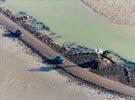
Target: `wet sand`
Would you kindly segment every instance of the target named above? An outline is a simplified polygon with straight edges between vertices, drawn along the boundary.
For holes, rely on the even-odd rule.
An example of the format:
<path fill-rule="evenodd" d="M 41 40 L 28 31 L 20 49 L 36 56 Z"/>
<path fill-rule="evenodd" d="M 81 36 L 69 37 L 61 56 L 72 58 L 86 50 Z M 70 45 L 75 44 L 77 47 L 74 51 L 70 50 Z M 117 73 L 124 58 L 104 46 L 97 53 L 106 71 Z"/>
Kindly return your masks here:
<path fill-rule="evenodd" d="M 0 66 L 0 96 L 1 100 L 42 100 L 46 99 L 51 100 L 69 100 L 70 97 L 70 100 L 94 100 L 92 99 L 99 100 L 109 100 L 107 99 L 116 100 L 121 100 L 123 99 L 117 96 L 114 96 L 108 93 L 103 93 L 99 90 L 95 90 L 94 88 L 90 87 L 88 88 L 80 86 L 74 83 L 69 81 L 69 78 L 60 74 L 56 71 L 54 70 L 46 72 L 38 71 L 29 71 L 32 69 L 38 69 L 41 67 L 46 66 L 48 66 L 40 62 L 41 58 L 39 57 L 28 54 L 28 50 L 26 50 L 24 44 L 20 45 L 17 40 L 13 41 L 14 40 L 7 37 L 3 37 L 2 35 L 2 31 L 0 31 L 0 55 L 1 59 Z"/>
<path fill-rule="evenodd" d="M 84 3 L 98 13 L 105 16 L 110 19 L 119 24 L 135 27 L 135 1 L 133 0 L 82 0 Z"/>

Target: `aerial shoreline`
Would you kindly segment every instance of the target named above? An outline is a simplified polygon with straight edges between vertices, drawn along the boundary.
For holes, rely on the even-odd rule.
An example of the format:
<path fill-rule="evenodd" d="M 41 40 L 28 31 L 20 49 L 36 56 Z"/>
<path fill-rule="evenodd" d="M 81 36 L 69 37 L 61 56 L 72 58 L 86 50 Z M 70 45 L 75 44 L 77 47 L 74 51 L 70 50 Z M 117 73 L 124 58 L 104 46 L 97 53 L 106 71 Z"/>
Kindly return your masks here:
<path fill-rule="evenodd" d="M 66 68 L 70 72 L 70 71 L 72 72 L 71 70 L 75 68 L 70 68 L 70 69 L 69 68 Z M 29 41 L 26 36 L 26 40 Z M 81 71 L 81 69 L 79 70 L 79 68 L 78 68 L 78 71 Z M 78 75 L 78 74 L 80 75 L 79 73 L 76 73 Z M 93 83 L 95 80 L 93 80 Z M 10 26 L 9 28 L 11 28 Z M 23 38 L 25 40 L 25 38 Z M 132 90 L 131 92 L 133 92 Z M 11 29 L 14 30 L 14 29 Z M 28 34 L 27 35 L 25 34 L 27 36 Z M 89 74 L 90 74 L 90 71 Z M 108 85 L 110 85 L 108 84 Z M 68 61 L 67 61 L 68 62 Z M 71 69 L 71 70 L 70 69 Z M 74 70 L 75 71 L 75 70 Z M 73 74 L 73 73 L 72 73 Z M 75 74 L 75 73 L 74 74 Z M 94 74 L 93 75 L 94 75 Z M 83 77 L 83 76 L 82 76 Z M 87 79 L 87 78 L 86 79 Z M 114 84 L 115 84 L 115 83 Z M 126 91 L 125 91 L 126 92 Z M 131 94 L 132 94 L 132 93 Z"/>
<path fill-rule="evenodd" d="M 42 40 L 42 42 L 46 42 L 44 38 L 48 38 L 47 42 L 49 40 L 49 41 L 53 41 L 53 40 L 51 40 L 51 38 L 45 37 L 43 38 L 40 35 L 36 35 L 35 31 L 32 30 L 30 32 L 33 31 L 35 36 L 36 35 L 35 37 L 37 37 L 39 40 Z M 52 47 L 50 48 L 55 49 L 56 51 L 60 49 L 56 49 L 55 47 L 58 47 L 59 48 L 60 47 L 59 44 L 56 44 L 52 42 L 52 43 L 51 42 L 48 42 L 48 43 L 51 43 L 51 44 L 48 44 L 48 45 L 52 45 Z M 44 28 L 46 29 L 49 30 L 49 27 L 44 26 L 44 24 L 42 22 L 40 24 L 43 25 Z M 127 59 L 124 59 L 122 57 L 123 61 L 129 62 Z M 8 12 L 8 14 L 11 14 L 12 12 L 10 13 L 10 11 Z M 9 16 L 9 18 L 11 18 L 12 19 L 12 17 Z M 19 23 L 16 21 L 16 23 Z M 20 23 L 21 26 L 21 23 Z M 65 49 L 62 49 L 65 50 Z M 132 61 L 131 64 L 132 64 Z M 39 34 L 41 34 L 39 33 Z M 69 57 L 70 57 L 71 55 Z M 119 57 L 119 55 L 118 56 Z M 29 16 L 28 16 L 29 17 Z M 25 18 L 25 17 L 24 17 Z M 20 21 L 21 21 L 21 20 Z M 25 27 L 25 26 L 24 27 Z M 49 39 L 50 39 L 50 40 Z M 63 51 L 62 51 L 63 52 Z"/>
<path fill-rule="evenodd" d="M 54 50 L 58 52 L 72 61 L 77 64 L 79 63 L 74 59 L 78 59 L 77 57 L 78 55 L 82 55 L 82 58 L 84 54 L 85 59 L 82 59 L 83 60 L 81 61 L 81 59 L 79 60 L 77 61 L 81 62 L 83 61 L 84 60 L 86 60 L 87 54 L 91 59 L 91 57 L 94 58 L 92 56 L 96 56 L 94 53 L 94 55 L 91 53 L 91 49 L 87 49 L 88 48 L 79 46 L 77 47 L 81 47 L 81 49 L 86 48 L 87 51 L 88 50 L 86 53 L 81 53 L 77 55 L 76 55 L 76 51 L 74 56 L 74 49 L 73 52 L 71 47 L 71 51 L 67 51 L 67 49 L 66 48 L 62 46 L 62 47 L 58 44 L 57 44 L 54 42 L 53 41 L 51 38 L 46 35 L 42 35 L 42 33 L 35 31 L 36 30 L 30 27 L 32 26 L 27 26 L 27 23 L 26 25 L 22 23 L 21 23 L 20 22 L 24 22 L 22 21 L 20 21 L 20 20 L 24 20 L 25 22 L 25 16 L 21 18 L 19 18 L 19 20 L 19 22 L 18 22 L 18 21 L 13 18 L 13 22 L 14 21 L 17 23 L 20 23 L 20 24 L 22 28 L 23 27 L 30 32 L 32 32 L 35 37 L 40 40 L 44 43 L 46 44 Z M 113 55 L 118 57 L 120 60 L 124 61 L 126 65 L 123 66 L 128 66 L 123 69 L 128 71 L 125 71 L 129 73 L 129 74 L 132 73 L 134 72 L 134 68 L 132 69 L 132 68 L 134 65 L 134 63 L 127 60 L 128 59 L 123 58 L 119 55 L 116 53 L 112 51 L 110 51 Z M 5 12 L 6 16 L 7 16 L 12 19 L 12 16 L 14 16 L 12 12 L 13 11 L 11 11 L 7 9 L 7 11 L 4 7 L 5 11 L 3 13 Z M 103 68 L 103 72 L 102 71 L 101 69 L 101 72 L 97 72 L 99 71 L 95 72 L 96 71 L 91 70 L 92 71 L 95 73 L 99 74 L 104 72 L 104 70 Z M 45 26 L 45 30 L 47 27 L 47 30 L 51 29 L 47 26 Z M 100 74 L 100 75 L 106 77 L 106 73 L 105 75 Z M 121 70 L 119 69 L 124 70 L 120 68 L 116 69 L 120 71 Z M 129 83 L 125 82 L 123 83 L 127 85 Z M 115 61 L 112 60 L 112 62 L 116 63 L 115 62 Z M 133 78 L 132 78 L 133 81 L 133 85 L 134 83 L 134 82 Z M 110 69 L 105 69 L 105 70 L 109 70 Z M 132 77 L 134 76 L 132 74 L 131 75 Z M 129 78 L 130 76 L 129 76 L 127 75 Z M 40 23 L 42 22 L 37 22 Z M 40 24 L 43 25 L 45 24 Z M 76 57 L 74 58 L 75 55 Z M 131 69 L 127 69 L 130 68 L 131 68 Z M 112 71 L 114 70 L 113 68 Z M 117 76 L 117 71 L 116 74 Z M 23 13 L 22 11 L 21 13 Z M 31 16 L 30 18 L 32 18 Z M 90 53 L 90 57 L 89 55 Z M 109 60 L 111 60 L 110 58 Z M 87 66 L 86 64 L 85 66 Z M 30 28 L 27 28 L 28 27 Z M 92 51 L 93 53 L 93 50 Z M 104 61 L 103 62 L 104 64 Z M 121 78 L 120 79 L 121 81 Z M 132 87 L 132 84 L 131 85 Z"/>
<path fill-rule="evenodd" d="M 90 48 L 94 48 L 99 47 L 105 50 L 106 49 L 115 51 L 124 57 L 129 59 L 135 61 L 134 52 L 132 51 L 135 51 L 135 47 L 133 46 L 132 49 L 130 45 L 134 45 L 135 44 L 133 44 L 135 40 L 134 35 L 135 30 L 131 28 L 122 25 L 116 24 L 112 21 L 111 21 L 107 18 L 97 13 L 82 3 L 81 0 L 76 0 L 72 2 L 71 0 L 57 1 L 44 0 L 40 1 L 34 0 L 36 1 L 31 0 L 27 1 L 23 1 L 13 0 L 13 2 L 10 2 L 10 0 L 6 0 L 5 5 L 3 2 L 2 6 L 10 9 L 16 13 L 23 11 L 27 13 L 29 15 L 48 25 L 53 31 L 57 33 L 60 38 L 57 38 L 56 41 L 57 43 L 62 45 L 66 42 L 68 42 L 72 41 L 75 43 L 77 43 Z M 43 8 L 45 13 L 39 13 Z M 80 11 L 80 13 L 75 14 L 75 12 L 77 12 Z M 41 7 L 38 7 L 37 4 L 41 5 Z M 126 52 L 127 48 L 129 51 L 129 53 Z M 28 5 L 32 3 L 31 7 Z M 55 13 L 55 10 L 57 10 L 57 13 Z M 124 37 L 120 39 L 118 37 Z M 64 7 L 66 9 L 61 9 Z M 46 3 L 43 6 L 42 4 Z M 52 8 L 57 8 L 55 9 Z M 59 13 L 61 12 L 62 14 Z M 131 40 L 129 39 L 132 38 Z"/>
<path fill-rule="evenodd" d="M 55 99 L 56 100 L 63 100 L 63 99 L 60 98 L 65 98 L 64 100 L 69 100 L 68 97 L 72 97 L 73 99 L 74 100 L 84 100 L 93 99 L 93 98 L 98 100 L 102 99 L 106 100 L 111 99 L 123 100 L 130 97 L 120 96 L 116 93 L 113 94 L 109 92 L 109 93 L 105 91 L 105 94 L 103 91 L 105 90 L 96 89 L 92 87 L 94 86 L 83 86 L 77 85 L 81 83 L 80 81 L 78 84 L 73 80 L 72 79 L 69 83 L 70 79 L 66 78 L 69 76 L 64 77 L 66 76 L 60 74 L 56 71 L 55 70 L 48 72 L 36 71 L 32 73 L 26 70 L 35 69 L 40 69 L 40 66 L 47 66 L 41 62 L 41 58 L 36 55 L 31 54 L 32 51 L 27 50 L 28 48 L 23 44 L 20 45 L 19 40 L 15 40 L 9 37 L 4 37 L 2 36 L 4 31 L 3 27 L 1 32 L 1 26 L 0 29 L 0 41 L 5 44 L 1 44 L 2 49 L 1 47 L 0 49 L 1 51 L 0 56 L 3 63 L 0 63 L 1 69 L 0 78 L 1 82 L 0 86 L 1 90 L 0 93 L 0 97 L 4 100 L 17 100 L 21 98 L 21 100 L 36 100 L 40 98 L 47 98 L 51 100 L 54 99 L 51 95 L 46 95 L 51 93 L 49 92 L 56 94 Z M 15 53 L 19 54 L 20 55 L 13 56 Z M 13 58 L 11 60 L 10 57 L 12 57 Z M 15 60 L 17 59 L 18 61 Z M 50 83 L 51 80 L 51 85 Z M 64 89 L 62 88 L 65 87 Z M 40 91 L 42 90 L 43 92 Z M 33 94 L 30 93 L 32 92 Z M 66 91 L 66 96 L 65 94 Z"/>

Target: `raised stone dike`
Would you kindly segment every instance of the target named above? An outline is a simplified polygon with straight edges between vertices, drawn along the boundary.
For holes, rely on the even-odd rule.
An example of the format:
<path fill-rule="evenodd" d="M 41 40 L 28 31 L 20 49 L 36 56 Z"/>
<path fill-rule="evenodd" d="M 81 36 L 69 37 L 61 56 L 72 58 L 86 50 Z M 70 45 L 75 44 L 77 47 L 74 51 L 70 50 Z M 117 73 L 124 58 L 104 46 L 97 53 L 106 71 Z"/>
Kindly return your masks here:
<path fill-rule="evenodd" d="M 61 46 L 55 43 L 52 38 L 51 38 L 47 35 L 43 34 L 43 33 L 38 31 L 35 27 L 33 27 L 25 21 L 29 18 L 31 19 L 35 19 L 33 17 L 26 15 L 28 16 L 18 17 L 16 19 L 16 17 L 11 10 L 0 7 L 0 13 L 2 13 L 9 18 L 28 31 L 37 38 L 59 53 L 64 56 L 68 59 L 75 63 L 81 67 L 85 68 L 104 77 L 117 81 L 121 82 L 122 83 L 130 86 L 135 87 L 135 69 L 128 69 L 129 64 L 133 66 L 131 67 L 135 67 L 135 63 L 133 63 L 123 58 L 117 54 L 112 52 L 108 52 L 111 53 L 121 60 L 122 60 L 122 63 L 118 63 L 110 58 L 106 56 L 99 54 L 91 50 L 84 53 L 83 52 L 77 53 L 73 53 L 72 49 L 67 49 L 67 47 L 65 46 Z M 37 23 L 41 25 L 42 25 L 45 31 L 50 31 L 50 28 L 44 24 L 40 22 Z M 21 13 L 23 13 L 22 11 Z"/>

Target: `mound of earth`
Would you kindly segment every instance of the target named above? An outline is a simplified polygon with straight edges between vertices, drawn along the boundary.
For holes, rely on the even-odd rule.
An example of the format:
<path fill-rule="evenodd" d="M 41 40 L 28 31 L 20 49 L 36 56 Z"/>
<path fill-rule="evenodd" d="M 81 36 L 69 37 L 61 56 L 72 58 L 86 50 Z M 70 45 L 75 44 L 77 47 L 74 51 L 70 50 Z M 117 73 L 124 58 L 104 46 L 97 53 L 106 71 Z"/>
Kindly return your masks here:
<path fill-rule="evenodd" d="M 87 54 L 82 54 L 69 56 L 68 58 L 73 62 L 84 68 L 85 68 L 97 74 L 112 80 L 117 81 L 129 86 L 135 87 L 135 69 L 130 70 L 126 68 L 127 67 L 122 65 L 124 64 L 121 64 L 108 58 L 106 58 L 102 56 L 98 55 L 95 53 L 91 53 Z"/>

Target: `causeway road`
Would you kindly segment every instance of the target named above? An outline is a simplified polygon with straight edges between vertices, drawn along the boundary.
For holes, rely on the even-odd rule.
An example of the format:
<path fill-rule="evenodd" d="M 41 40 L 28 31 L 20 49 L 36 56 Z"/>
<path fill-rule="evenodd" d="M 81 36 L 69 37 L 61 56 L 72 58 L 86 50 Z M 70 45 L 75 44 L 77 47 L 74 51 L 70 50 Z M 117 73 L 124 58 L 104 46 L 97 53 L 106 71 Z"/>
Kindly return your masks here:
<path fill-rule="evenodd" d="M 92 83 L 105 88 L 109 90 L 110 90 L 124 94 L 130 96 L 135 97 L 135 88 L 127 86 L 115 81 L 107 79 L 91 72 L 87 70 L 82 68 L 70 61 L 65 58 L 65 62 L 63 64 L 57 65 L 62 68 L 69 73 L 75 76 L 84 80 Z M 18 29 L 24 34 L 22 35 L 21 35 L 20 39 L 42 55 L 42 56 L 47 58 L 50 59 L 54 58 L 56 56 L 60 54 L 58 53 L 39 40 L 30 33 L 11 20 L 7 17 L 0 13 L 0 24 L 4 26 L 9 30 L 13 32 L 14 32 Z"/>

